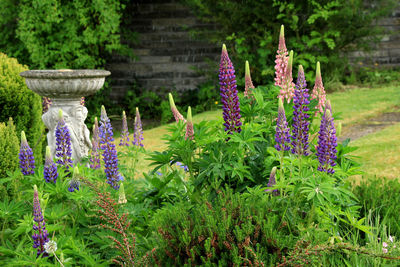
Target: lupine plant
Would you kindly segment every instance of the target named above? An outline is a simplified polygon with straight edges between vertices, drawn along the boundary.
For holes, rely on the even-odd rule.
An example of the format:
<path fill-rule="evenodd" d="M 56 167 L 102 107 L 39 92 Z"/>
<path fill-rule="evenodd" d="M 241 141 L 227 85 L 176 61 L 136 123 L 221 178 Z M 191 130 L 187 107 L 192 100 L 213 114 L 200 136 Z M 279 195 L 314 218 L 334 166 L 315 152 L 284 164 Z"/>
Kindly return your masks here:
<path fill-rule="evenodd" d="M 246 61 L 245 70 L 245 85 L 244 96 L 247 98 L 254 100 L 254 97 L 252 93 L 252 90 L 255 88 L 252 81 L 251 76 L 250 70 L 249 63 L 250 62 Z"/>
<path fill-rule="evenodd" d="M 37 254 L 38 258 L 40 256 L 47 257 L 48 255 L 45 251 L 45 244 L 49 241 L 48 237 L 48 233 L 45 226 L 45 223 L 40 203 L 39 198 L 38 190 L 36 185 L 34 185 L 33 209 L 34 224 L 33 227 L 34 233 L 32 236 L 34 243 L 32 247 L 37 249 Z"/>
<path fill-rule="evenodd" d="M 194 140 L 194 133 L 192 117 L 191 107 L 189 105 L 187 115 L 186 131 L 185 135 L 185 139 Z"/>
<path fill-rule="evenodd" d="M 316 116 L 318 114 L 318 112 L 323 113 L 323 108 L 325 105 L 326 99 L 326 95 L 322 80 L 321 72 L 320 67 L 320 62 L 317 62 L 316 69 L 316 73 L 315 84 L 313 90 L 312 89 L 311 99 L 317 99 L 318 103 L 318 105 L 314 108 L 318 110 L 315 113 Z"/>
<path fill-rule="evenodd" d="M 317 150 L 316 154 L 320 163 L 318 170 L 324 172 L 331 173 L 335 172 L 333 168 L 336 164 L 335 159 L 336 161 L 337 155 L 336 157 L 337 151 L 336 149 L 337 145 L 336 131 L 334 125 L 334 119 L 331 114 L 331 110 L 329 108 L 325 108 L 325 111 L 322 117 L 320 127 L 318 143 Z"/>
<path fill-rule="evenodd" d="M 177 122 L 182 121 L 186 122 L 186 121 L 183 116 L 178 110 L 176 107 L 173 97 L 171 93 L 169 93 L 169 101 L 171 110 L 176 121 Z"/>
<path fill-rule="evenodd" d="M 309 120 L 308 122 L 309 115 L 307 114 L 309 101 L 309 97 L 306 80 L 305 79 L 303 67 L 300 64 L 299 68 L 296 86 L 295 93 L 293 101 L 294 102 L 293 111 L 293 115 L 292 136 L 291 134 L 292 142 L 292 149 L 291 150 L 293 154 L 300 155 L 310 155 L 308 150 L 309 146 Z"/>
<path fill-rule="evenodd" d="M 46 148 L 46 153 L 44 169 L 44 178 L 46 181 L 47 182 L 51 182 L 56 183 L 56 181 L 58 177 L 57 167 L 52 158 L 50 148 L 48 145 Z"/>
<path fill-rule="evenodd" d="M 97 117 L 95 117 L 95 121 L 93 125 L 92 136 L 91 140 L 92 144 L 92 148 L 90 158 L 90 168 L 94 169 L 98 169 L 101 167 L 100 162 L 100 146 L 99 133 L 99 129 Z"/>
<path fill-rule="evenodd" d="M 129 132 L 128 128 L 126 115 L 125 111 L 123 111 L 122 118 L 122 129 L 120 141 L 119 146 L 129 146 Z"/>
<path fill-rule="evenodd" d="M 238 93 L 237 89 L 235 72 L 234 67 L 229 57 L 225 44 L 224 44 L 222 49 L 220 65 L 219 72 L 219 80 L 220 88 L 221 102 L 223 106 L 223 114 L 225 130 L 229 135 L 233 132 L 240 132 L 242 124 L 240 118 L 241 118 L 240 111 Z"/>
<path fill-rule="evenodd" d="M 134 128 L 133 139 L 133 145 L 142 147 L 144 146 L 143 143 L 144 138 L 143 137 L 143 132 L 141 119 L 140 115 L 139 110 L 140 109 L 136 108 L 136 112 Z M 179 113 L 177 110 L 176 111 Z"/>
<path fill-rule="evenodd" d="M 21 171 L 23 175 L 27 175 L 34 174 L 35 165 L 35 161 L 33 156 L 33 152 L 28 143 L 24 131 L 22 131 L 21 134 L 21 143 L 19 155 L 19 163 Z"/>
<path fill-rule="evenodd" d="M 286 99 L 289 104 L 294 97 L 295 85 L 293 82 L 292 74 L 293 54 L 293 50 L 291 50 L 289 54 L 289 57 L 287 65 L 285 71 L 284 76 L 282 79 L 282 83 L 280 86 L 280 91 L 279 98 L 283 100 Z"/>
<path fill-rule="evenodd" d="M 101 106 L 101 114 L 99 132 L 100 141 L 104 164 L 105 171 L 107 179 L 107 183 L 112 187 L 117 190 L 119 189 L 119 182 L 123 180 L 123 178 L 119 172 L 118 165 L 118 160 L 117 153 L 114 142 L 112 127 L 104 106 Z"/>
<path fill-rule="evenodd" d="M 55 131 L 56 141 L 56 151 L 55 155 L 57 160 L 56 163 L 60 166 L 64 166 L 67 171 L 71 168 L 72 168 L 73 164 L 71 157 L 72 157 L 72 149 L 70 132 L 64 120 L 62 111 L 60 108 L 59 112 L 58 121 Z"/>
<path fill-rule="evenodd" d="M 288 54 L 285 42 L 284 30 L 284 26 L 282 24 L 280 31 L 279 40 L 279 44 L 276 57 L 275 64 L 275 84 L 276 86 L 280 86 L 283 84 L 286 70 L 286 68 L 288 61 Z"/>

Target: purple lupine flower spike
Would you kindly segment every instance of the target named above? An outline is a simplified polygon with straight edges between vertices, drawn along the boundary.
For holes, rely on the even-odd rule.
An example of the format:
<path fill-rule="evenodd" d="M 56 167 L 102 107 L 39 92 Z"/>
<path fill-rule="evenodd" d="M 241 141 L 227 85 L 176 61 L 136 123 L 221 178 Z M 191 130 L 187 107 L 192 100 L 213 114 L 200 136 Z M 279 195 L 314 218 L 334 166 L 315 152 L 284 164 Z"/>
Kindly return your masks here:
<path fill-rule="evenodd" d="M 278 112 L 278 116 L 276 130 L 275 139 L 276 143 L 275 148 L 279 151 L 286 151 L 290 150 L 289 143 L 290 145 L 290 130 L 288 126 L 288 124 L 286 120 L 285 111 L 283 105 L 282 99 L 280 97 L 279 99 Z"/>
<path fill-rule="evenodd" d="M 34 242 L 33 244 L 33 248 L 37 248 L 37 256 L 38 258 L 41 254 L 43 258 L 48 256 L 48 255 L 45 251 L 44 245 L 49 241 L 48 237 L 48 233 L 45 226 L 45 222 L 43 217 L 42 210 L 40 204 L 38 192 L 37 187 L 38 186 L 34 185 L 34 189 L 33 208 L 34 223 L 33 227 L 34 233 L 32 236 Z"/>
<path fill-rule="evenodd" d="M 219 73 L 220 89 L 221 101 L 223 105 L 223 114 L 225 130 L 230 134 L 233 132 L 241 132 L 241 124 L 242 126 L 240 111 L 238 94 L 234 67 L 229 57 L 225 44 L 224 44 L 222 49 L 220 65 Z"/>
<path fill-rule="evenodd" d="M 100 141 L 104 164 L 107 179 L 107 183 L 115 189 L 118 190 L 119 188 L 119 182 L 123 180 L 123 178 L 119 173 L 117 153 L 114 142 L 112 127 L 104 106 L 101 106 L 101 114 L 99 131 Z"/>
<path fill-rule="evenodd" d="M 68 172 L 73 165 L 71 157 L 72 157 L 72 148 L 71 141 L 70 132 L 64 120 L 62 111 L 60 108 L 59 112 L 59 116 L 57 125 L 55 130 L 56 142 L 56 151 L 55 155 L 57 159 L 56 163 L 60 166 L 64 166 Z"/>
<path fill-rule="evenodd" d="M 68 191 L 70 192 L 74 192 L 76 190 L 80 191 L 79 190 L 80 183 L 79 174 L 79 170 L 77 166 L 75 166 L 72 178 L 69 180 L 69 184 Z"/>
<path fill-rule="evenodd" d="M 244 96 L 247 98 L 251 99 L 252 101 L 254 100 L 254 96 L 252 90 L 253 89 L 255 88 L 252 82 L 250 71 L 250 69 L 248 61 L 246 61 L 245 70 L 245 87 Z"/>
<path fill-rule="evenodd" d="M 34 174 L 35 164 L 35 162 L 32 149 L 30 147 L 27 141 L 24 131 L 22 131 L 21 134 L 21 143 L 19 155 L 19 164 L 23 175 L 29 175 Z"/>
<path fill-rule="evenodd" d="M 176 121 L 177 122 L 182 121 L 186 123 L 186 121 L 182 114 L 179 112 L 175 105 L 173 97 L 171 93 L 169 93 L 169 97 L 170 107 L 174 117 Z"/>
<path fill-rule="evenodd" d="M 309 131 L 309 122 L 306 120 L 310 117 L 306 113 L 309 109 L 307 105 L 309 104 L 309 96 L 303 68 L 300 64 L 299 68 L 297 81 L 295 93 L 293 101 L 294 105 L 292 131 L 292 153 L 299 155 L 309 155 L 308 149 L 309 147 L 308 135 Z"/>
<path fill-rule="evenodd" d="M 135 119 L 134 132 L 133 137 L 134 135 L 133 145 L 139 146 L 143 147 L 144 146 L 142 141 L 144 140 L 143 136 L 143 132 L 141 120 L 139 111 L 137 107 L 136 108 L 136 114 Z"/>
<path fill-rule="evenodd" d="M 320 67 L 320 62 L 317 62 L 315 84 L 312 92 L 311 99 L 317 99 L 318 101 L 318 103 L 316 107 L 314 107 L 318 110 L 315 113 L 316 116 L 320 111 L 321 113 L 323 112 L 323 108 L 325 105 L 326 99 L 326 95 L 322 80 L 321 72 Z"/>
<path fill-rule="evenodd" d="M 52 156 L 51 155 L 50 148 L 48 145 L 46 148 L 46 153 L 44 169 L 44 178 L 46 182 L 52 182 L 56 183 L 56 181 L 58 177 L 57 167 L 53 160 Z"/>
<path fill-rule="evenodd" d="M 330 109 L 326 107 L 324 114 L 322 118 L 320 126 L 319 137 L 316 156 L 317 154 L 320 164 L 318 170 L 322 172 L 334 173 L 334 169 L 332 167 L 336 165 L 335 161 L 337 157 L 336 152 L 337 142 L 336 131 L 334 125 L 334 118 L 332 117 Z"/>
<path fill-rule="evenodd" d="M 123 125 L 122 126 L 122 130 L 121 137 L 120 141 L 119 146 L 129 146 L 129 133 L 128 128 L 126 115 L 125 111 L 123 111 L 122 120 Z"/>
<path fill-rule="evenodd" d="M 98 124 L 97 117 L 95 117 L 95 122 L 93 126 L 92 141 L 91 139 L 92 144 L 92 148 L 90 160 L 90 168 L 94 169 L 98 169 L 101 167 L 100 164 L 100 153 L 99 134 L 99 129 Z"/>
<path fill-rule="evenodd" d="M 287 49 L 285 43 L 284 31 L 284 27 L 285 26 L 281 25 L 279 40 L 279 44 L 276 57 L 275 64 L 276 62 L 275 69 L 275 85 L 278 86 L 282 86 L 284 80 L 286 68 L 288 61 L 288 54 Z"/>
<path fill-rule="evenodd" d="M 194 133 L 192 117 L 191 107 L 190 106 L 188 107 L 187 120 L 186 131 L 185 136 L 185 140 L 190 139 L 190 140 L 194 140 Z"/>

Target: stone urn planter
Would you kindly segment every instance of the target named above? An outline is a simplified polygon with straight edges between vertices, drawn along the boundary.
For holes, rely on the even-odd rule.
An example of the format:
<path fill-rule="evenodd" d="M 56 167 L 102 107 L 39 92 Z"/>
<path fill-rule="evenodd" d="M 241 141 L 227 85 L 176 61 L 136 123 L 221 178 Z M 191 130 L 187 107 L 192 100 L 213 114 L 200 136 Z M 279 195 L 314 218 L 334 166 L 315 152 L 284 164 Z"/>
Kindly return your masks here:
<path fill-rule="evenodd" d="M 47 112 L 42 115 L 42 119 L 49 131 L 46 137 L 54 158 L 55 152 L 55 130 L 58 120 L 59 109 L 63 111 L 64 120 L 70 131 L 72 147 L 72 158 L 75 163 L 79 161 L 84 157 L 88 156 L 88 152 L 91 147 L 90 133 L 87 127 L 84 123 L 88 112 L 86 108 L 80 104 L 81 98 L 93 94 L 103 86 L 106 76 L 110 76 L 111 72 L 104 70 L 31 70 L 20 73 L 25 79 L 28 88 L 43 97 L 51 98 L 52 104 Z"/>

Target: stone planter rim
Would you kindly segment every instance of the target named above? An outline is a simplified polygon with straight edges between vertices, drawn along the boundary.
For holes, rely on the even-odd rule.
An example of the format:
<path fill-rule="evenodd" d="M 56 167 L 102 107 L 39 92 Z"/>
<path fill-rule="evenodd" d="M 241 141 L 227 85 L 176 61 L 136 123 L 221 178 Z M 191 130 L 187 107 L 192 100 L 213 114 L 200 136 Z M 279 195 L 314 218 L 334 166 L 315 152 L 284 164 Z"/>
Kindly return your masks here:
<path fill-rule="evenodd" d="M 30 70 L 19 73 L 21 74 L 19 75 L 25 78 L 42 79 L 71 79 L 78 78 L 76 79 L 83 78 L 103 78 L 112 74 L 108 71 L 104 70 L 82 69 L 61 69 L 59 70 Z"/>

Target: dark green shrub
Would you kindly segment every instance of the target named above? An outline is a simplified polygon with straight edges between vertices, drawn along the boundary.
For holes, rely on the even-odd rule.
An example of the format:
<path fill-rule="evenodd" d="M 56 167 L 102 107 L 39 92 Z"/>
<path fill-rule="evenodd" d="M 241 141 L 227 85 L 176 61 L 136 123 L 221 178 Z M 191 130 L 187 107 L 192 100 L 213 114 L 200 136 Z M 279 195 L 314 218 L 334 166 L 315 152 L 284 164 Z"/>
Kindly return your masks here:
<path fill-rule="evenodd" d="M 26 66 L 21 66 L 15 58 L 9 58 L 4 54 L 0 53 L 0 105 L 1 109 L 0 118 L 0 122 L 7 122 L 11 116 L 13 118 L 16 126 L 16 131 L 18 136 L 23 129 L 27 136 L 28 141 L 34 152 L 34 157 L 37 162 L 41 162 L 42 158 L 42 145 L 45 137 L 44 132 L 44 125 L 41 119 L 42 112 L 41 99 L 39 95 L 28 89 L 23 78 L 18 74 L 21 72 L 27 70 Z"/>
<path fill-rule="evenodd" d="M 15 126 L 13 122 L 12 118 L 10 118 L 7 124 L 0 122 L 0 179 L 6 176 L 7 171 L 13 172 L 17 169 L 18 165 L 19 141 L 17 135 Z"/>
<path fill-rule="evenodd" d="M 245 60 L 249 61 L 253 69 L 252 74 L 253 81 L 257 84 L 263 84 L 271 79 L 274 74 L 274 62 L 278 43 L 279 29 L 281 24 L 285 25 L 286 44 L 289 50 L 295 50 L 295 65 L 302 64 L 307 72 L 307 80 L 314 80 L 314 69 L 316 61 L 321 61 L 324 77 L 329 78 L 337 76 L 343 78 L 343 71 L 347 66 L 344 52 L 350 49 L 368 48 L 371 44 L 371 39 L 378 39 L 379 28 L 374 24 L 375 20 L 391 12 L 395 1 L 389 0 L 381 0 L 366 2 L 361 0 L 351 1 L 342 0 L 336 1 L 331 0 L 317 1 L 312 0 L 280 1 L 265 0 L 259 1 L 241 1 L 231 0 L 221 1 L 207 0 L 203 1 L 193 0 L 184 0 L 199 17 L 206 21 L 216 22 L 218 26 L 217 31 L 210 37 L 219 42 L 227 42 L 230 48 L 234 48 L 230 53 L 236 66 L 244 66 Z M 244 77 L 243 70 L 238 69 L 238 77 Z"/>
<path fill-rule="evenodd" d="M 233 194 L 231 190 L 224 190 L 219 192 L 215 202 L 207 202 L 207 196 L 202 197 L 200 202 L 191 204 L 186 201 L 176 203 L 172 205 L 168 205 L 154 214 L 152 225 L 153 231 L 158 233 L 156 240 L 157 248 L 156 252 L 158 259 L 164 266 L 203 265 L 210 266 L 214 264 L 221 266 L 241 266 L 246 263 L 254 263 L 263 261 L 266 266 L 280 259 L 281 255 L 295 244 L 295 233 L 289 229 L 289 224 L 281 219 L 284 209 L 283 204 L 261 190 L 245 194 Z"/>

